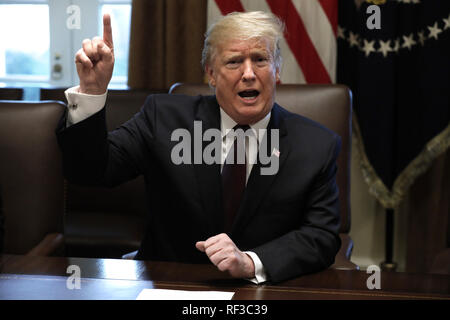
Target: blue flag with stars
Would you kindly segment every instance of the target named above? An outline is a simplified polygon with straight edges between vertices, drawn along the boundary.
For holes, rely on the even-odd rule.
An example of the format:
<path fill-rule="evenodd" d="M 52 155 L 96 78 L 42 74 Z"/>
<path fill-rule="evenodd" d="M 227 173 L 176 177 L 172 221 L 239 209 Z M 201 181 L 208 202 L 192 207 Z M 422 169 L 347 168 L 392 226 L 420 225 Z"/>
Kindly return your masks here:
<path fill-rule="evenodd" d="M 337 82 L 348 85 L 353 93 L 354 119 L 353 125 L 363 174 L 371 192 L 385 208 L 395 208 L 401 201 L 416 178 L 427 170 L 435 158 L 447 150 L 450 142 L 450 1 L 436 0 L 356 0 L 352 1 L 339 1 L 338 56 Z"/>

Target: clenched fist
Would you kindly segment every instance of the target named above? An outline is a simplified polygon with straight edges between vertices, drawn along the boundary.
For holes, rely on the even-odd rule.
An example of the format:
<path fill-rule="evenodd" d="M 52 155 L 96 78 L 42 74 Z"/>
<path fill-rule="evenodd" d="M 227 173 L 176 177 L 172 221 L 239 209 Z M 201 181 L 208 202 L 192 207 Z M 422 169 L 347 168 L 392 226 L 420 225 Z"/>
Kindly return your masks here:
<path fill-rule="evenodd" d="M 95 37 L 91 40 L 89 39 L 85 39 L 82 44 L 82 48 L 76 53 L 75 61 L 78 75 L 80 79 L 80 86 L 79 93 L 92 94 L 96 95 L 105 93 L 112 76 L 114 65 L 114 51 L 112 34 L 111 21 L 109 14 L 105 14 L 103 17 L 103 40 L 99 37 Z"/>
<path fill-rule="evenodd" d="M 206 253 L 211 262 L 221 271 L 226 271 L 230 273 L 230 275 L 236 278 L 253 278 L 255 275 L 255 267 L 252 259 L 245 253 L 239 250 L 232 240 L 230 239 L 228 235 L 223 233 L 209 238 L 205 241 L 200 241 L 196 243 L 196 248 L 201 251 Z"/>

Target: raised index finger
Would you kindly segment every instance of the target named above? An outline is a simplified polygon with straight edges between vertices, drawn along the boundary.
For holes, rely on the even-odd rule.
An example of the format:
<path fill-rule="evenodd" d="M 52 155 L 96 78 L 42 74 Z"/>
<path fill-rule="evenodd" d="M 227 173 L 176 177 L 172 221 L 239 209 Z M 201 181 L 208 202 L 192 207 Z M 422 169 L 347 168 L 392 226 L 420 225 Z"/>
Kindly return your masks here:
<path fill-rule="evenodd" d="M 104 14 L 103 17 L 103 40 L 108 47 L 112 50 L 113 50 L 113 39 L 112 35 L 111 18 L 109 14 Z"/>

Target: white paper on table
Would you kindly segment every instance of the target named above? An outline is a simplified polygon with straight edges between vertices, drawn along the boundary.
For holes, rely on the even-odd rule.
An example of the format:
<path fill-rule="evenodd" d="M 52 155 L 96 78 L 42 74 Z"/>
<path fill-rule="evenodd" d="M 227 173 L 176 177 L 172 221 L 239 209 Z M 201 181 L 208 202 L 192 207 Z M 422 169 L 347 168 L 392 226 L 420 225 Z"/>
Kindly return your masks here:
<path fill-rule="evenodd" d="M 235 292 L 211 291 L 189 291 L 181 290 L 159 289 L 143 289 L 137 297 L 136 300 L 231 300 Z"/>

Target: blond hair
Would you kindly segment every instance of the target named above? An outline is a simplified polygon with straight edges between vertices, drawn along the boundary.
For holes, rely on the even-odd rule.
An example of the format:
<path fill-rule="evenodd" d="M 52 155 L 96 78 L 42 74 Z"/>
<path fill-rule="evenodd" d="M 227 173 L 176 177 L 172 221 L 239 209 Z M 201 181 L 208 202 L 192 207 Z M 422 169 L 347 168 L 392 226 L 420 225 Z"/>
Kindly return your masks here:
<path fill-rule="evenodd" d="M 270 13 L 259 11 L 251 12 L 234 12 L 227 15 L 211 26 L 206 33 L 202 55 L 202 66 L 204 68 L 213 61 L 218 44 L 231 40 L 268 39 L 270 46 L 273 60 L 276 68 L 280 71 L 282 60 L 280 46 L 280 40 L 282 39 L 284 30 L 284 24 L 278 17 Z"/>

